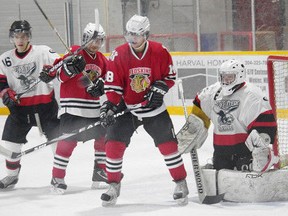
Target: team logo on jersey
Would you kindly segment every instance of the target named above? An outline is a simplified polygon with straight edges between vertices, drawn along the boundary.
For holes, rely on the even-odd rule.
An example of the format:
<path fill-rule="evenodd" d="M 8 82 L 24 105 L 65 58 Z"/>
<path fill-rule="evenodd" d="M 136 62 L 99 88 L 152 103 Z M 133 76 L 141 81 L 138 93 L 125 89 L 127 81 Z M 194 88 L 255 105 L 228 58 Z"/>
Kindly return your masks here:
<path fill-rule="evenodd" d="M 87 72 L 88 77 L 91 81 L 95 81 L 97 78 L 101 76 L 102 72 L 101 68 L 98 66 L 94 64 L 86 64 L 85 68 L 86 74 Z"/>
<path fill-rule="evenodd" d="M 215 101 L 215 104 L 213 108 L 214 112 L 218 115 L 218 130 L 221 131 L 231 131 L 234 129 L 232 124 L 235 118 L 234 117 L 231 113 L 231 112 L 235 110 L 239 107 L 240 103 L 240 101 L 238 100 L 218 100 L 220 101 Z"/>
<path fill-rule="evenodd" d="M 31 84 L 35 83 L 36 79 L 35 77 L 31 76 L 36 70 L 36 63 L 34 62 L 33 62 L 26 64 L 22 65 L 18 65 L 13 67 L 13 74 L 19 81 L 20 79 L 20 84 L 23 90 L 25 90 L 29 89 Z"/>
<path fill-rule="evenodd" d="M 151 68 L 141 67 L 137 68 L 133 68 L 129 70 L 129 76 L 131 81 L 130 83 L 131 89 L 137 93 L 143 92 L 144 91 L 150 86 L 150 82 L 149 78 L 151 74 Z"/>

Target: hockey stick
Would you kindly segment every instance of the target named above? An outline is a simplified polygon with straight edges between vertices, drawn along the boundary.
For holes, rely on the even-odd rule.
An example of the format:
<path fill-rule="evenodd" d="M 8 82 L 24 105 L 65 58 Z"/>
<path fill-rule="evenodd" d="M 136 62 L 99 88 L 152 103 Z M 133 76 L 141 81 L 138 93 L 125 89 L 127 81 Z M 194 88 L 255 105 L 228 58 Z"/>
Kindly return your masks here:
<path fill-rule="evenodd" d="M 207 190 L 205 184 L 204 177 L 199 163 L 198 154 L 196 148 L 193 148 L 190 153 L 196 183 L 198 194 L 199 199 L 201 204 L 213 204 L 218 203 L 222 201 L 224 197 L 224 194 L 216 195 L 207 195 Z M 184 111 L 185 118 L 187 121 L 188 115 L 187 108 L 185 100 L 183 86 L 182 81 L 180 78 L 178 81 L 178 86 L 181 99 Z"/>
<path fill-rule="evenodd" d="M 76 55 L 81 51 L 86 48 L 87 45 L 93 40 L 97 38 L 99 30 L 99 12 L 97 8 L 95 10 L 95 29 L 93 34 L 91 38 L 85 43 L 80 46 L 76 51 L 72 52 L 59 33 L 56 28 L 52 23 L 42 8 L 39 4 L 37 0 L 34 0 L 34 2 L 44 17 L 47 21 L 49 25 L 55 33 L 65 48 L 69 54 L 70 55 Z M 61 60 L 48 71 L 51 72 L 59 69 L 63 64 L 63 60 Z M 87 75 L 87 74 L 84 70 L 83 72 L 82 72 L 84 76 L 85 76 L 92 82 Z"/>
<path fill-rule="evenodd" d="M 0 151 L 2 155 L 13 158 L 19 158 L 22 156 L 38 150 L 57 142 L 63 140 L 70 138 L 71 138 L 76 135 L 89 129 L 93 128 L 101 124 L 100 120 L 85 126 L 79 129 L 75 130 L 70 133 L 66 134 L 64 134 L 58 137 L 48 141 L 21 152 L 20 153 L 12 152 L 7 149 L 6 149 L 0 145 Z M 115 114 L 114 117 L 115 118 L 124 115 L 124 114 L 137 109 L 145 106 L 147 102 L 145 100 L 144 102 L 137 104 L 136 103 L 133 107 L 125 109 L 125 110 Z"/>
<path fill-rule="evenodd" d="M 38 85 L 41 81 L 40 79 L 36 79 L 38 80 L 30 87 L 26 90 L 20 93 L 16 94 L 15 99 L 16 97 L 17 102 L 19 100 L 21 96 L 31 91 L 34 87 Z"/>

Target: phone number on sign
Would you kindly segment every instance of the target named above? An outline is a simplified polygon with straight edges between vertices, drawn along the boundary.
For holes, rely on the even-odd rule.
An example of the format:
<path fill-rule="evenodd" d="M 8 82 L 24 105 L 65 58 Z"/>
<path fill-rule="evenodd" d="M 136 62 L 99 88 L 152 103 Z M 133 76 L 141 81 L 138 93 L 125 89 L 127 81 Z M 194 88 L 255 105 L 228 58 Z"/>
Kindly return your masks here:
<path fill-rule="evenodd" d="M 267 61 L 265 60 L 246 60 L 245 63 L 245 65 L 266 65 L 267 63 Z"/>

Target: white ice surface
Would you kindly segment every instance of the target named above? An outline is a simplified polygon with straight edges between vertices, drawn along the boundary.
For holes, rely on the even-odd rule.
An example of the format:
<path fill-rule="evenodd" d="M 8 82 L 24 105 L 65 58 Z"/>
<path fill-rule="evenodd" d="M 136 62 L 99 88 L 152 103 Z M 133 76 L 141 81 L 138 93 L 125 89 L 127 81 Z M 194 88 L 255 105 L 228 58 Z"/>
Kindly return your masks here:
<path fill-rule="evenodd" d="M 142 216 L 146 215 L 151 216 L 224 216 L 256 216 L 287 215 L 288 203 L 284 202 L 258 203 L 253 204 L 224 202 L 212 205 L 203 205 L 199 203 L 191 162 L 189 154 L 183 156 L 188 175 L 187 180 L 190 192 L 189 197 L 189 205 L 180 208 L 173 200 L 172 195 L 175 184 L 171 180 L 170 176 L 161 155 L 155 147 L 151 139 L 141 126 L 132 138 L 130 147 L 126 150 L 123 165 L 123 171 L 125 176 L 122 182 L 121 194 L 115 207 L 109 208 L 102 207 L 100 197 L 105 190 L 90 190 L 93 165 L 93 145 L 91 141 L 83 144 L 81 142 L 74 151 L 67 169 L 66 182 L 68 186 L 67 192 L 63 195 L 53 195 L 49 194 L 49 190 L 53 161 L 52 151 L 50 146 L 22 157 L 22 168 L 19 181 L 14 190 L 6 191 L 0 191 L 0 216 L 7 216 L 83 216 Z M 208 158 L 211 158 L 212 152 L 212 134 L 210 130 L 209 136 L 203 147 L 199 151 L 200 164 L 205 164 Z M 44 142 L 45 138 L 40 136 L 37 128 L 33 128 L 28 135 L 28 143 L 23 147 L 26 149 Z M 176 132 L 184 123 L 184 116 L 172 116 Z M 5 158 L 0 154 L 0 178 L 5 177 Z M 1 135 L 6 116 L 0 116 L 0 135 Z"/>

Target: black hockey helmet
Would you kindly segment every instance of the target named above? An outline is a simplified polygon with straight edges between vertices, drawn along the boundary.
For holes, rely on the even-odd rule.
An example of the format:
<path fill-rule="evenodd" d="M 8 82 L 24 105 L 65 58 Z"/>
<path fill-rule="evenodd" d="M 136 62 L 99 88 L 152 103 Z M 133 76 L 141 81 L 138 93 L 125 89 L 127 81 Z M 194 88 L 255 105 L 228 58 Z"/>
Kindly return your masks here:
<path fill-rule="evenodd" d="M 30 40 L 32 38 L 31 27 L 28 21 L 24 20 L 17 20 L 19 21 L 14 21 L 11 26 L 9 32 L 9 37 L 11 40 L 14 36 L 14 34 L 21 33 L 26 33 Z"/>

